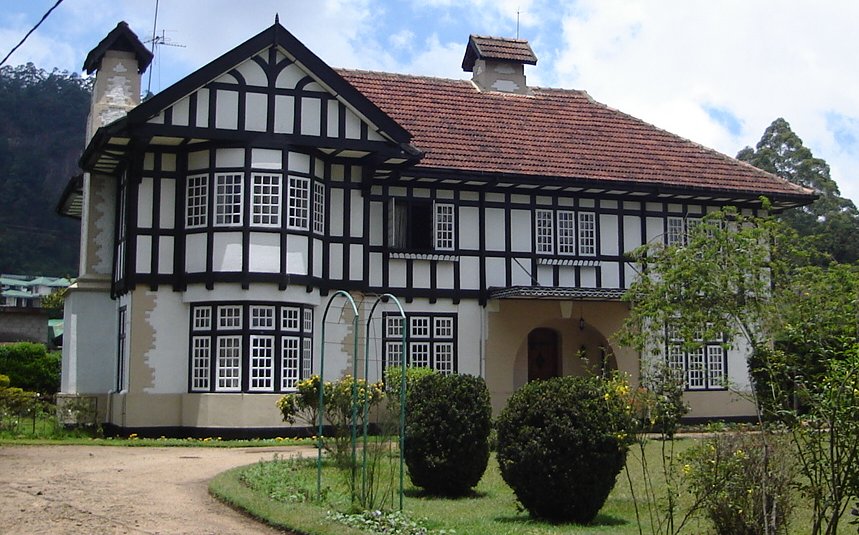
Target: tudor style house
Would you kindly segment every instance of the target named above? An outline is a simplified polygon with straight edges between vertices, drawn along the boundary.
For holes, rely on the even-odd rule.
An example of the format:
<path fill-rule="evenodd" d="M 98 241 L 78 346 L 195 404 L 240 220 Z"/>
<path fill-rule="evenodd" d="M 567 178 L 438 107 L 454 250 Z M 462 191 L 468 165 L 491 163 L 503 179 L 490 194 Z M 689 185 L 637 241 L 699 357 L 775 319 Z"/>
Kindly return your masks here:
<path fill-rule="evenodd" d="M 646 242 L 680 240 L 688 226 L 708 212 L 729 204 L 756 213 L 765 194 L 777 211 L 811 202 L 811 192 L 596 102 L 584 91 L 528 87 L 523 67 L 538 61 L 526 40 L 470 36 L 461 67 L 474 78 L 463 80 L 332 69 L 277 23 L 158 94 L 139 104 L 140 76 L 153 57 L 122 22 L 87 56 L 84 68 L 97 74 L 81 176 L 71 180 L 58 209 L 82 221 L 80 277 L 66 300 L 62 393 L 96 398 L 103 422 L 120 431 L 196 433 L 239 428 L 262 433 L 283 426 L 274 401 L 324 364 L 326 380 L 351 372 L 355 337 L 369 348 L 369 376 L 379 378 L 386 363 L 400 361 L 404 328 L 410 364 L 485 377 L 497 411 L 516 388 L 531 380 L 616 367 L 637 379 L 641 356 L 610 341 L 629 310 L 619 297 L 638 274 L 624 254 Z M 747 388 L 746 349 L 714 343 L 689 353 L 666 347 L 669 363 L 684 373 L 692 417 L 749 416 L 754 409 L 724 386 Z M 370 306 L 386 291 L 397 297 L 407 312 L 403 323 L 391 302 L 365 327 Z M 357 300 L 362 328 L 353 332 L 351 311 L 336 291 L 346 290 Z"/>

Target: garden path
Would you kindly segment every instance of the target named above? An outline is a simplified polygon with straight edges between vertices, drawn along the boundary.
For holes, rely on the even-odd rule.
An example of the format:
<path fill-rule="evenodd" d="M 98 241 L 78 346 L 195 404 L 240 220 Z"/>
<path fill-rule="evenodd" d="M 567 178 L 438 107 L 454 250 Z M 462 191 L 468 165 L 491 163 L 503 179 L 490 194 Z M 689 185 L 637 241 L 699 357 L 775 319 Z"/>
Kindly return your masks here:
<path fill-rule="evenodd" d="M 240 448 L 63 446 L 0 446 L 0 534 L 177 534 L 190 535 L 213 534 L 224 535 L 254 533 L 274 535 L 283 533 L 260 524 L 218 502 L 207 493 L 208 481 L 217 474 L 233 467 L 252 463 L 278 455 L 282 457 L 302 453 L 305 457 L 316 455 L 313 448 L 289 447 Z"/>

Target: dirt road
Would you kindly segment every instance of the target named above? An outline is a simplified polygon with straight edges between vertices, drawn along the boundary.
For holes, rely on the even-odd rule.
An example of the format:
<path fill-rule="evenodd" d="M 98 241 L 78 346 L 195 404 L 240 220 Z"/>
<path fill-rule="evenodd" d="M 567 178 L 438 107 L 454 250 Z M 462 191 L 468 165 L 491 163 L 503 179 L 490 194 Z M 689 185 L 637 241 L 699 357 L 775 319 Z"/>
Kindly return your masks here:
<path fill-rule="evenodd" d="M 270 534 L 283 533 L 262 525 L 226 507 L 209 496 L 207 489 L 208 481 L 217 474 L 230 468 L 272 458 L 276 452 L 280 457 L 301 452 L 306 456 L 314 455 L 315 450 L 295 447 L 226 449 L 214 448 L 143 448 L 83 446 L 0 446 L 0 534 L 188 534 Z"/>

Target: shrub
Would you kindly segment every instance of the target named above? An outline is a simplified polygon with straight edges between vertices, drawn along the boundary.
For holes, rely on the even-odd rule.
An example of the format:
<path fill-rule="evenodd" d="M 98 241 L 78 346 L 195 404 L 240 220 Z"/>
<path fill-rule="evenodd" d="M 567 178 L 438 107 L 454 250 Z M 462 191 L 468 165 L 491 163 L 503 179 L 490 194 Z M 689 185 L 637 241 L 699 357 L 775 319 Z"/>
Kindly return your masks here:
<path fill-rule="evenodd" d="M 491 410 L 489 394 L 484 379 L 468 375 L 443 375 L 434 373 L 417 379 L 408 388 L 406 406 L 406 422 L 404 455 L 412 483 L 430 493 L 450 496 L 463 495 L 479 482 L 488 464 L 489 452 L 488 438 L 491 425 Z"/>
<path fill-rule="evenodd" d="M 525 385 L 512 395 L 496 424 L 498 436 L 498 462 L 503 479 L 510 485 L 520 502 L 533 516 L 558 521 L 590 522 L 596 515 L 614 486 L 617 475 L 623 467 L 635 423 L 629 401 L 629 387 L 626 381 L 617 377 L 607 380 L 596 377 L 579 377 L 567 376 L 543 381 L 534 381 Z"/>
<path fill-rule="evenodd" d="M 765 535 L 773 533 L 787 533 L 791 501 L 791 487 L 796 471 L 792 463 L 793 455 L 786 437 L 762 433 L 721 433 L 691 449 L 685 454 L 684 475 L 696 502 L 712 523 L 718 535 Z"/>
<path fill-rule="evenodd" d="M 0 346 L 0 373 L 8 376 L 11 382 L 11 386 L 39 393 L 43 395 L 51 396 L 59 390 L 60 385 L 61 357 L 59 352 L 48 353 L 44 344 L 23 342 Z"/>

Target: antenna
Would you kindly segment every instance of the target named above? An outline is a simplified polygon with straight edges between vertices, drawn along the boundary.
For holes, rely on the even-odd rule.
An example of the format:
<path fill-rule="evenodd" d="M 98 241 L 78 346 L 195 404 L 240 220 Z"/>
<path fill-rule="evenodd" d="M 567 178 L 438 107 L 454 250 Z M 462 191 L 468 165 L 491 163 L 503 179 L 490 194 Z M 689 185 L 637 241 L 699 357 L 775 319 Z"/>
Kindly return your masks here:
<path fill-rule="evenodd" d="M 519 39 L 520 34 L 519 30 L 520 26 L 520 11 L 517 7 L 517 19 L 516 34 L 516 38 Z"/>
<path fill-rule="evenodd" d="M 157 57 L 155 53 L 157 47 L 162 45 L 183 48 L 186 46 L 184 45 L 172 42 L 166 36 L 166 30 L 162 29 L 161 31 L 161 35 L 156 35 L 157 20 L 158 16 L 159 0 L 156 0 L 155 5 L 155 11 L 153 23 L 152 38 L 144 42 L 150 45 L 150 51 L 157 60 Z M 152 73 L 154 69 L 150 68 L 148 77 L 147 88 L 147 94 L 151 94 L 151 83 Z"/>

